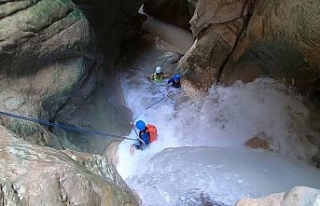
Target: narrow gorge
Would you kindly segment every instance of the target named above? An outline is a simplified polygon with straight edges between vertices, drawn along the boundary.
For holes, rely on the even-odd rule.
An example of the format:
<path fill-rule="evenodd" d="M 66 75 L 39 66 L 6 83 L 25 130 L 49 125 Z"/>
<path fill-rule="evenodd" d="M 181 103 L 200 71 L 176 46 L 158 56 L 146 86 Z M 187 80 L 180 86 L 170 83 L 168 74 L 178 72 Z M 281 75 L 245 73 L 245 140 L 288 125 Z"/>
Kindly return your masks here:
<path fill-rule="evenodd" d="M 130 1 L 118 0 L 0 0 L 0 171 L 0 205 L 108 205 L 113 206 L 154 205 L 212 205 L 216 206 L 293 205 L 318 205 L 320 201 L 320 109 L 319 104 L 320 68 L 320 2 L 313 0 L 269 0 L 134 0 Z M 128 150 L 137 137 L 130 123 L 140 119 L 156 124 L 160 138 L 144 151 L 136 151 L 133 156 Z M 181 74 L 181 90 L 169 89 L 171 95 L 167 98 L 165 86 L 153 84 L 147 78 L 158 65 L 168 75 Z"/>

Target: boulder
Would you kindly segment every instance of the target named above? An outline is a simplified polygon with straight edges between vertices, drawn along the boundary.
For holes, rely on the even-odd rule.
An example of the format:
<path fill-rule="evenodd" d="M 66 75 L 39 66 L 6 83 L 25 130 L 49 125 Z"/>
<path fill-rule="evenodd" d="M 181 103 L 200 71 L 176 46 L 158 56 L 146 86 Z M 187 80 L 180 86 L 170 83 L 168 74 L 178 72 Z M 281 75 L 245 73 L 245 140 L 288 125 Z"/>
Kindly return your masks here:
<path fill-rule="evenodd" d="M 267 150 L 271 150 L 269 146 L 269 142 L 268 141 L 257 136 L 254 137 L 246 141 L 245 144 L 246 146 L 251 148 L 255 149 L 259 148 Z"/>
<path fill-rule="evenodd" d="M 1 187 L 0 194 L 2 205 L 104 205 L 108 206 L 119 205 L 139 205 L 134 196 L 117 173 L 111 162 L 101 156 L 67 151 L 59 151 L 46 147 L 42 147 L 28 143 L 18 138 L 4 127 L 0 126 L 0 157 L 0 183 Z"/>
<path fill-rule="evenodd" d="M 320 190 L 304 186 L 299 186 L 291 189 L 290 191 L 281 193 L 273 194 L 263 198 L 259 198 L 255 199 L 245 198 L 241 199 L 237 202 L 235 206 L 301 206 L 320 205 Z"/>
<path fill-rule="evenodd" d="M 190 49 L 180 65 L 180 67 L 186 74 L 188 79 L 199 83 L 203 81 L 208 83 L 201 86 L 204 88 L 208 85 L 218 82 L 229 85 L 237 80 L 251 81 L 260 76 L 268 76 L 282 81 L 288 84 L 299 87 L 306 88 L 318 93 L 319 82 L 319 47 L 320 43 L 319 34 L 319 1 L 313 0 L 304 1 L 300 0 L 291 1 L 287 0 L 276 1 L 276 0 L 267 1 L 259 0 L 254 1 L 240 0 L 230 0 L 226 1 L 218 0 L 200 0 L 196 2 L 192 1 L 196 8 L 193 16 L 190 21 L 191 29 L 196 40 L 195 45 Z M 204 80 L 207 75 L 211 75 L 211 80 Z"/>
<path fill-rule="evenodd" d="M 285 83 L 299 87 L 310 88 L 316 87 L 319 83 L 319 58 L 320 32 L 318 23 L 320 16 L 319 10 L 320 2 L 315 0 L 307 0 L 309 1 L 297 0 L 291 1 L 287 0 L 275 1 L 277 0 L 267 1 L 257 0 L 253 8 L 252 16 L 245 31 L 240 37 L 239 42 L 223 70 L 222 82 L 230 83 L 238 79 L 249 81 L 259 76 L 264 75 L 272 77 L 284 81 Z"/>
<path fill-rule="evenodd" d="M 180 66 L 183 70 L 187 70 L 190 74 L 194 73 L 198 75 L 194 70 L 203 71 L 205 74 L 209 66 L 215 70 L 213 79 L 210 83 L 218 82 L 229 84 L 237 80 L 251 81 L 260 76 L 268 76 L 282 81 L 288 84 L 313 90 L 319 87 L 319 69 L 318 46 L 320 42 L 319 35 L 319 2 L 315 0 L 301 1 L 303 0 L 262 1 L 264 0 L 250 1 L 243 0 L 237 1 L 233 0 L 225 1 L 217 0 L 213 1 L 207 0 L 200 0 L 195 3 L 196 7 L 193 17 L 190 21 L 191 27 L 194 37 L 197 41 L 194 47 L 189 51 L 190 55 L 186 55 L 185 64 Z M 194 69 L 188 65 L 194 65 Z"/>
<path fill-rule="evenodd" d="M 94 66 L 97 61 L 93 33 L 89 28 L 89 24 L 84 15 L 75 6 L 71 1 L 60 0 L 54 1 L 49 0 L 21 1 L 14 1 L 4 0 L 0 6 L 0 35 L 1 39 L 0 44 L 0 75 L 1 79 L 0 86 L 0 110 L 35 118 L 49 120 L 54 118 L 57 112 L 84 83 L 90 69 Z M 24 138 L 34 136 L 28 140 L 41 145 L 50 145 L 57 148 L 62 148 L 58 141 L 44 129 L 36 124 L 10 119 L 2 116 L 2 125 L 10 129 Z M 93 89 L 89 85 L 86 89 L 78 93 L 79 96 L 85 96 Z"/>
<path fill-rule="evenodd" d="M 221 74 L 221 68 L 223 68 L 237 42 L 238 37 L 243 29 L 245 28 L 245 21 L 248 17 L 251 6 L 250 1 L 240 0 L 242 1 L 230 0 L 226 2 L 205 0 L 200 0 L 197 4 L 195 12 L 190 22 L 194 37 L 196 40 L 194 44 L 178 64 L 180 69 L 187 79 L 199 85 L 202 90 L 206 91 L 210 88 L 212 84 L 216 82 Z"/>

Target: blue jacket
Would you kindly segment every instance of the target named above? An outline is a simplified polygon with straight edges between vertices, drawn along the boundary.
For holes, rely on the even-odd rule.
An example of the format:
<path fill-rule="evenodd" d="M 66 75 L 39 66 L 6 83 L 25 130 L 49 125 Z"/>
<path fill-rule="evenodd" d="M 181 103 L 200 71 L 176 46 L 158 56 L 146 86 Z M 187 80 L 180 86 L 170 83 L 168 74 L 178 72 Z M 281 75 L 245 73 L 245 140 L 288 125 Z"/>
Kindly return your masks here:
<path fill-rule="evenodd" d="M 169 84 L 173 84 L 171 85 L 176 88 L 180 88 L 181 86 L 180 81 L 177 82 L 173 79 L 175 78 L 174 77 L 170 78 L 167 82 L 168 86 Z"/>
<path fill-rule="evenodd" d="M 139 137 L 143 140 L 146 145 L 148 145 L 150 142 L 150 134 L 144 130 L 145 131 L 140 131 L 139 133 Z"/>

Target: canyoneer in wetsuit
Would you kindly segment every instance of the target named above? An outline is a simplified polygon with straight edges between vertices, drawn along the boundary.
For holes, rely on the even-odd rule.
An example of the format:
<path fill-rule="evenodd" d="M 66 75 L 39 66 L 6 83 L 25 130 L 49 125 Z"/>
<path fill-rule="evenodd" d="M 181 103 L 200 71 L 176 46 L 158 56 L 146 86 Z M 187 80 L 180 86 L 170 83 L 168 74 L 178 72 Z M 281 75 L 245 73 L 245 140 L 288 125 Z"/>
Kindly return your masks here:
<path fill-rule="evenodd" d="M 179 88 L 181 87 L 180 78 L 180 74 L 177 74 L 175 75 L 166 82 L 166 86 L 167 88 L 169 84 L 170 85 L 174 87 L 175 88 Z"/>
<path fill-rule="evenodd" d="M 166 89 L 169 95 L 169 86 L 171 86 L 175 88 L 181 88 L 180 78 L 180 74 L 177 74 L 175 75 L 166 82 Z"/>
<path fill-rule="evenodd" d="M 146 124 L 141 120 L 140 120 L 136 122 L 136 127 L 140 130 L 139 133 L 139 137 L 137 141 L 134 145 L 136 149 L 143 150 L 150 142 L 150 134 L 147 130 Z"/>
<path fill-rule="evenodd" d="M 146 125 L 144 121 L 140 120 L 139 119 L 136 123 L 136 126 L 139 130 L 139 136 L 136 143 L 132 146 L 131 151 L 132 154 L 133 152 L 132 148 L 133 149 L 144 150 L 148 144 L 149 145 L 152 142 L 157 140 L 157 136 L 158 136 L 156 127 L 154 125 L 150 124 L 148 124 Z"/>
<path fill-rule="evenodd" d="M 165 78 L 164 73 L 162 71 L 161 67 L 157 66 L 155 71 L 152 75 L 150 79 L 153 80 L 154 83 L 163 83 Z"/>

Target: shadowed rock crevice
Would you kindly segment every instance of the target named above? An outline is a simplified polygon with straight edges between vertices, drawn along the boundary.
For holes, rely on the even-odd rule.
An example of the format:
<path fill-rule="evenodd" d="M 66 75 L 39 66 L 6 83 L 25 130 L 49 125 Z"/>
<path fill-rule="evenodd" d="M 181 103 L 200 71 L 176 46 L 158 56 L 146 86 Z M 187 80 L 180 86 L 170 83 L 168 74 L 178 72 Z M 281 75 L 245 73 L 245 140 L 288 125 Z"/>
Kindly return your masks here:
<path fill-rule="evenodd" d="M 194 44 L 179 63 L 179 67 L 186 76 L 186 85 L 188 85 L 186 90 L 190 90 L 191 91 L 186 93 L 192 93 L 190 86 L 196 88 L 195 90 L 202 90 L 207 91 L 213 83 L 217 82 L 222 74 L 225 66 L 229 60 L 238 44 L 241 34 L 245 30 L 250 18 L 253 8 L 254 1 L 243 0 L 243 1 L 231 1 L 225 4 L 219 3 L 219 1 L 208 1 L 204 0 L 198 2 L 194 15 L 190 22 L 194 37 L 196 40 Z"/>
<path fill-rule="evenodd" d="M 137 14 L 139 8 L 144 1 L 142 0 L 137 0 L 128 2 L 123 0 L 106 2 L 102 0 L 89 1 L 87 0 L 73 0 L 77 6 L 81 9 L 90 23 L 93 30 L 97 36 L 99 45 L 99 49 L 104 55 L 103 67 L 109 71 L 114 69 L 115 62 L 118 57 L 120 52 L 120 48 L 124 39 L 139 34 L 140 28 L 141 30 L 142 22 L 146 20 L 142 15 Z"/>
<path fill-rule="evenodd" d="M 146 0 L 143 7 L 143 11 L 148 14 L 166 22 L 171 23 L 180 27 L 188 29 L 190 28 L 190 26 L 189 22 L 192 16 L 194 10 L 188 1 L 184 0 L 156 0 L 158 1 L 150 0 Z"/>
<path fill-rule="evenodd" d="M 21 1 L 16 4 L 11 3 L 15 0 L 11 0 L 13 1 L 1 2 L 0 3 L 0 10 L 2 11 L 0 15 L 0 19 L 2 19 L 4 17 L 8 17 L 15 14 L 20 11 L 22 11 L 29 8 L 29 7 L 33 6 L 33 3 L 29 1 Z M 10 4 L 12 5 L 9 5 Z"/>
<path fill-rule="evenodd" d="M 241 38 L 239 45 L 226 66 L 225 74 L 223 78 L 225 82 L 232 82 L 237 79 L 241 79 L 246 81 L 250 81 L 254 78 L 261 75 L 267 75 L 298 87 L 313 87 L 319 78 L 318 62 L 319 57 L 313 59 L 315 53 L 318 51 L 319 31 L 316 32 L 317 24 L 313 24 L 320 18 L 316 0 L 304 2 L 298 0 L 293 2 L 281 1 L 282 2 L 268 1 L 256 1 L 256 6 L 247 30 Z M 251 72 L 251 76 L 246 75 Z"/>
<path fill-rule="evenodd" d="M 248 25 L 249 24 L 254 10 L 255 0 L 247 0 L 247 1 L 244 5 L 242 10 L 243 12 L 248 8 L 249 10 L 247 14 L 245 16 L 239 17 L 238 18 L 228 22 L 222 23 L 223 24 L 228 23 L 233 21 L 237 21 L 239 19 L 243 19 L 243 26 L 241 30 L 240 30 L 237 38 L 236 39 L 231 51 L 227 56 L 221 67 L 220 67 L 215 81 L 218 83 L 219 83 L 221 77 L 225 66 L 229 60 L 231 56 L 234 52 L 236 48 L 239 44 L 240 39 L 243 34 L 243 32 L 247 29 Z M 249 4 L 250 4 L 250 6 L 246 6 Z"/>
<path fill-rule="evenodd" d="M 208 86 L 216 82 L 216 78 L 221 83 L 227 85 L 231 84 L 237 80 L 251 81 L 260 76 L 268 76 L 283 81 L 284 83 L 308 90 L 312 93 L 316 95 L 320 77 L 319 70 L 319 56 L 317 55 L 319 50 L 319 30 L 316 22 L 320 19 L 318 5 L 320 3 L 314 0 L 305 1 L 297 0 L 289 2 L 285 0 L 281 1 L 274 1 L 246 0 L 240 1 L 200 0 L 193 3 L 196 8 L 190 23 L 194 38 L 197 40 L 184 58 L 179 67 L 189 80 L 203 90 L 207 90 Z M 212 77 L 204 80 L 206 75 Z"/>

